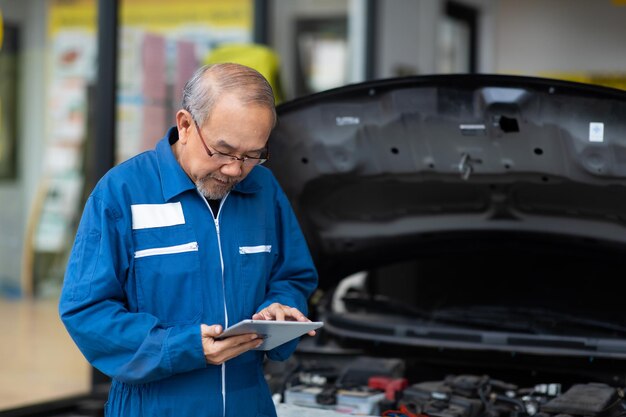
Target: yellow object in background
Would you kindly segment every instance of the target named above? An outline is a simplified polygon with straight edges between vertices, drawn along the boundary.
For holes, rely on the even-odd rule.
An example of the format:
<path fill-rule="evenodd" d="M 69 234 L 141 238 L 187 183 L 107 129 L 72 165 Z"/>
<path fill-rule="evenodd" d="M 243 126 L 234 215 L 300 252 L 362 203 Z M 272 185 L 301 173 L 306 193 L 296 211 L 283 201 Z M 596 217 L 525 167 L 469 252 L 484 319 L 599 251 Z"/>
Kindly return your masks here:
<path fill-rule="evenodd" d="M 147 31 L 155 33 L 166 33 L 178 29 L 182 26 L 210 26 L 216 28 L 233 28 L 252 29 L 254 10 L 252 0 L 125 0 L 120 2 L 120 22 L 122 26 L 140 27 Z M 48 23 L 48 30 L 50 35 L 54 35 L 59 31 L 72 27 L 95 31 L 97 27 L 97 0 L 50 0 Z"/>
<path fill-rule="evenodd" d="M 546 72 L 541 72 L 538 76 L 549 78 L 590 84 L 613 88 L 626 90 L 626 73 L 599 73 L 592 73 L 594 72 L 586 73 L 582 72 L 578 73 L 568 73 Z"/>
<path fill-rule="evenodd" d="M 280 82 L 279 63 L 279 59 L 277 53 L 267 46 L 256 44 L 231 44 L 218 47 L 209 54 L 206 59 L 205 64 L 209 64 L 230 62 L 248 66 L 255 69 L 265 77 L 272 87 L 276 104 L 279 104 L 283 99 L 283 95 Z"/>
<path fill-rule="evenodd" d="M 59 32 L 69 28 L 79 28 L 90 33 L 95 33 L 97 26 L 97 6 L 95 0 L 75 0 L 71 1 L 53 0 L 48 3 L 48 36 L 51 38 Z"/>

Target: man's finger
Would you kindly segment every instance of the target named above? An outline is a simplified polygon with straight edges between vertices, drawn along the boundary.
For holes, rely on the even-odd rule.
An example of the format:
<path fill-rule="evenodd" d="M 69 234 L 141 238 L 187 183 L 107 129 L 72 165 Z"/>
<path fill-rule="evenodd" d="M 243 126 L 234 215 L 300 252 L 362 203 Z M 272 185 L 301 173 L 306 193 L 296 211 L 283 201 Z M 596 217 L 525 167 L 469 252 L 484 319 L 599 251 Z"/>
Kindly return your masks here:
<path fill-rule="evenodd" d="M 311 320 L 307 318 L 304 314 L 294 307 L 291 307 L 277 303 L 274 303 L 260 311 L 252 316 L 252 320 L 275 320 L 279 321 L 290 320 L 294 320 L 302 322 L 310 322 Z"/>
<path fill-rule="evenodd" d="M 220 340 L 215 341 L 214 346 L 215 350 L 206 356 L 209 362 L 215 364 L 220 364 L 245 352 L 261 345 L 263 340 L 253 334 L 251 335 L 247 335 L 235 336 Z"/>
<path fill-rule="evenodd" d="M 282 306 L 278 305 L 280 306 L 276 306 L 274 314 L 275 320 L 282 321 L 286 320 L 285 319 L 285 313 L 283 310 Z"/>
<path fill-rule="evenodd" d="M 268 317 L 268 312 L 267 314 L 266 309 L 264 309 L 259 312 L 254 314 L 252 317 L 253 320 L 270 320 L 271 318 L 272 317 Z"/>
<path fill-rule="evenodd" d="M 296 308 L 292 307 L 291 309 L 290 307 L 290 313 L 291 317 L 292 317 L 298 321 L 305 322 L 310 321 L 305 315 Z"/>

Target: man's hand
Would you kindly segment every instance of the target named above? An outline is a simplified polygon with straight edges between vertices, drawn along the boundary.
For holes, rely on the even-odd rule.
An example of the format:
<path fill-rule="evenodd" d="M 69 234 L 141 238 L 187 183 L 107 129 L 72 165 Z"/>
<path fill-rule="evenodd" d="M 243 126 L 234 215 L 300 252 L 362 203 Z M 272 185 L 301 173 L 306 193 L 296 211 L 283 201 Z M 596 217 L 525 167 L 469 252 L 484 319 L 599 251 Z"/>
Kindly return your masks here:
<path fill-rule="evenodd" d="M 287 320 L 305 322 L 311 322 L 303 313 L 301 313 L 298 309 L 280 304 L 281 303 L 273 303 L 267 307 L 252 316 L 252 320 L 270 320 L 283 321 Z M 313 337 L 316 333 L 315 330 L 310 330 L 307 334 Z"/>
<path fill-rule="evenodd" d="M 263 340 L 253 333 L 229 337 L 222 340 L 216 340 L 215 337 L 218 337 L 222 332 L 222 326 L 218 325 L 211 325 L 201 324 L 201 334 L 203 350 L 207 363 L 215 365 L 219 365 L 234 357 L 259 346 L 263 343 Z"/>

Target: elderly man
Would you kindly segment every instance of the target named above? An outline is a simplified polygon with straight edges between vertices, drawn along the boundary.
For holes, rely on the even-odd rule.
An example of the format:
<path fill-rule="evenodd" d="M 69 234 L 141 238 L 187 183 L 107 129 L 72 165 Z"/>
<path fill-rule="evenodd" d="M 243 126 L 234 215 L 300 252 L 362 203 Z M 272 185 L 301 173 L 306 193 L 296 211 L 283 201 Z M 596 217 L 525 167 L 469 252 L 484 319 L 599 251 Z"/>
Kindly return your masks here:
<path fill-rule="evenodd" d="M 254 350 L 262 341 L 252 334 L 216 339 L 225 327 L 244 319 L 309 321 L 305 316 L 307 300 L 317 283 L 317 275 L 307 247 L 288 201 L 270 171 L 260 165 L 268 159 L 267 141 L 276 119 L 272 88 L 256 70 L 236 64 L 217 64 L 199 69 L 185 86 L 182 107 L 176 114 L 176 124 L 155 147 L 109 170 L 88 198 L 69 261 L 59 307 L 62 320 L 75 342 L 92 365 L 113 379 L 105 413 L 109 416 L 276 416 L 262 366 L 265 352 Z M 266 352 L 269 359 L 284 360 L 294 351 L 296 340 Z"/>

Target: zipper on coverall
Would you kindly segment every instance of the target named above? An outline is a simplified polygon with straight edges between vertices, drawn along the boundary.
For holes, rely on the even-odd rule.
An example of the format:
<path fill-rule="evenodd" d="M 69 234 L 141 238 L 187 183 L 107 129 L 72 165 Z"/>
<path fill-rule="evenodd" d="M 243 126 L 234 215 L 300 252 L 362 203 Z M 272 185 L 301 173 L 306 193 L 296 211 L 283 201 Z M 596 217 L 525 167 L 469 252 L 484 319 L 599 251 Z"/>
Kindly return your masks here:
<path fill-rule="evenodd" d="M 224 312 L 225 321 L 224 325 L 224 329 L 228 327 L 228 317 L 225 292 L 224 271 L 224 263 L 222 253 L 219 220 L 219 215 L 224 202 L 228 196 L 228 194 L 222 198 L 217 215 L 214 216 L 211 208 L 205 197 L 198 191 L 198 193 L 204 201 L 210 212 L 213 219 L 216 230 L 221 267 L 221 274 L 222 288 Z M 222 388 L 223 410 L 223 417 L 225 417 L 226 411 L 226 387 L 225 389 L 226 381 L 226 365 L 224 362 L 221 366 Z"/>

